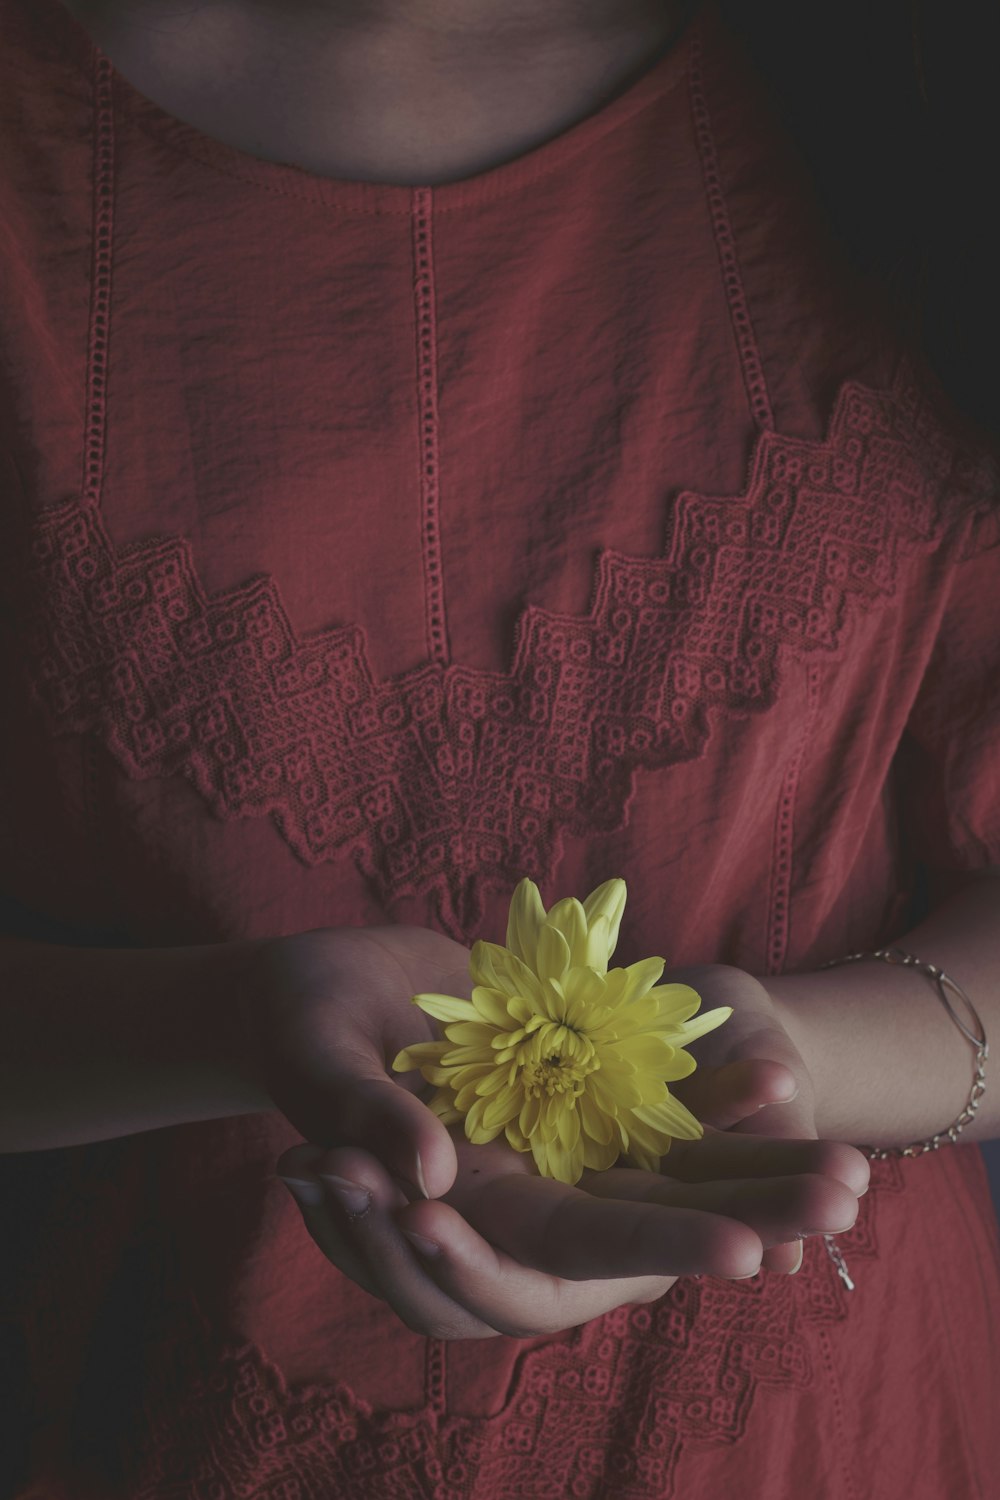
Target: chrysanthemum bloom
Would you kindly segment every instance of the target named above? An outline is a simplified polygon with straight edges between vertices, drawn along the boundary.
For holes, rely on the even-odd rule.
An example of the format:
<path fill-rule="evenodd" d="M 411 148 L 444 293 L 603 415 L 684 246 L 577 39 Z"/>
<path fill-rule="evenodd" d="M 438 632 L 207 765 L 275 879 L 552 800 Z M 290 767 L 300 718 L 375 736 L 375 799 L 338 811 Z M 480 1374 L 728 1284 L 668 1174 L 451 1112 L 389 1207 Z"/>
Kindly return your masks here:
<path fill-rule="evenodd" d="M 422 993 L 413 1002 L 443 1024 L 445 1040 L 416 1044 L 401 1051 L 392 1064 L 396 1071 L 418 1069 L 436 1091 L 429 1106 L 448 1126 L 463 1122 L 468 1140 L 485 1144 L 503 1133 L 515 1151 L 531 1152 L 540 1174 L 574 1185 L 585 1168 L 607 1169 L 623 1154 L 636 1167 L 656 1171 L 673 1138 L 698 1139 L 703 1125 L 669 1092 L 668 1083 L 689 1075 L 697 1065 L 684 1045 L 728 1020 L 733 1008 L 723 1006 L 693 1018 L 702 1000 L 685 984 L 658 985 L 665 961 L 656 957 L 609 971 L 626 899 L 625 882 L 617 878 L 603 884 L 583 902 L 567 897 L 545 912 L 536 884 L 524 878 L 512 897 L 505 947 L 479 940 L 471 951 L 472 1000 Z"/>

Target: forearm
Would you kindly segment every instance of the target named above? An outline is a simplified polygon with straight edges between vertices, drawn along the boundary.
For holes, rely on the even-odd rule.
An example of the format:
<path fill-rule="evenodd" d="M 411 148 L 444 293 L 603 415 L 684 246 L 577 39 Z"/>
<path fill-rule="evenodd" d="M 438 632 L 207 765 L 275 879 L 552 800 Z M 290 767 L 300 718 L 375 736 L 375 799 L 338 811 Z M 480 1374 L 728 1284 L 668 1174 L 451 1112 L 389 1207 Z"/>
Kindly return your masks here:
<path fill-rule="evenodd" d="M 918 971 L 878 962 L 865 962 L 822 971 L 766 978 L 763 983 L 774 998 L 790 1036 L 802 1053 L 816 1086 L 818 1136 L 857 1144 L 895 1146 L 925 1140 L 947 1128 L 965 1108 L 974 1079 L 974 1049 L 949 1016 L 932 982 Z M 972 881 L 913 930 L 896 938 L 893 944 L 939 966 L 967 991 L 982 1021 L 992 1053 L 986 1064 L 986 1089 L 973 1122 L 965 1126 L 961 1139 L 970 1142 L 1000 1137 L 1000 909 L 1000 875 Z M 976 1028 L 960 998 L 951 996 L 955 1012 L 971 1031 Z"/>
<path fill-rule="evenodd" d="M 252 980 L 256 943 L 226 944 L 170 949 L 80 949 L 0 938 L 0 1153 L 50 1149 L 119 1137 L 172 1125 L 263 1110 L 271 1106 L 229 1061 L 238 1051 L 239 1008 L 244 986 Z"/>

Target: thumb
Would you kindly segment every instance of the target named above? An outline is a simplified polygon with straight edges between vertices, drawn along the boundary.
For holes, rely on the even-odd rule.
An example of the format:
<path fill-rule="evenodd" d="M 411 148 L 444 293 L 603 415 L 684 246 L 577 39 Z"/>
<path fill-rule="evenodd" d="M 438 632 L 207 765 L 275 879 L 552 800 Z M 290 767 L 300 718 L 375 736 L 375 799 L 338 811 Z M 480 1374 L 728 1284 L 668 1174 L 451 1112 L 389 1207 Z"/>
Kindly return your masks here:
<path fill-rule="evenodd" d="M 752 1114 L 731 1127 L 733 1132 L 789 1139 L 818 1139 L 815 1121 L 815 1107 L 810 1090 L 803 1090 L 800 1082 L 795 1093 L 786 1101 L 769 1103 L 758 1109 Z"/>
<path fill-rule="evenodd" d="M 783 1104 L 798 1094 L 800 1080 L 793 1068 L 774 1059 L 753 1057 L 735 1060 L 718 1066 L 700 1064 L 694 1073 L 669 1085 L 670 1091 L 703 1123 L 720 1130 L 728 1130 L 745 1121 L 747 1129 L 754 1132 L 763 1131 L 760 1121 L 768 1118 L 763 1112 L 764 1106 Z"/>
<path fill-rule="evenodd" d="M 271 1098 L 276 1106 L 309 1143 L 325 1149 L 354 1145 L 374 1155 L 389 1174 L 408 1183 L 419 1197 L 436 1198 L 450 1190 L 458 1168 L 455 1147 L 446 1126 L 408 1089 L 387 1076 L 380 1057 L 357 1054 L 350 1058 L 316 1060 L 278 1069 L 271 1079 Z"/>

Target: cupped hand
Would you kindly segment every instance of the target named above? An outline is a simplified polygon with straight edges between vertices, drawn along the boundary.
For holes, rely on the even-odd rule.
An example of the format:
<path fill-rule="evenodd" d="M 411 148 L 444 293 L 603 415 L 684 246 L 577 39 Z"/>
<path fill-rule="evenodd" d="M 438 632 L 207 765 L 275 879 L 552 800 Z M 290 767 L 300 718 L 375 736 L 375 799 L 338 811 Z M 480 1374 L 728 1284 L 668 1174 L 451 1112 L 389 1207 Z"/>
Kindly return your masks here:
<path fill-rule="evenodd" d="M 723 1127 L 736 1127 L 772 1090 L 772 1066 L 751 1061 L 719 1074 L 710 1093 L 717 1128 L 707 1125 L 702 1140 L 675 1140 L 658 1174 L 618 1166 L 608 1172 L 586 1172 L 575 1189 L 536 1175 L 532 1158 L 515 1152 L 502 1140 L 474 1147 L 456 1130 L 457 1179 L 439 1203 L 416 1200 L 366 1152 L 298 1146 L 283 1154 L 278 1170 L 311 1182 L 316 1203 L 301 1206 L 306 1228 L 326 1258 L 390 1307 L 413 1331 L 439 1338 L 533 1337 L 575 1327 L 619 1306 L 660 1299 L 682 1274 L 704 1274 L 738 1278 L 756 1274 L 768 1249 L 811 1233 L 833 1233 L 853 1226 L 868 1173 L 856 1170 L 854 1149 L 837 1143 L 734 1135 Z"/>
<path fill-rule="evenodd" d="M 731 1131 L 804 1142 L 817 1140 L 815 1086 L 806 1064 L 782 1022 L 780 1012 L 762 982 L 736 967 L 712 964 L 672 969 L 663 980 L 690 984 L 702 996 L 702 1010 L 731 1005 L 733 1013 L 723 1025 L 691 1042 L 687 1048 L 699 1066 L 691 1075 L 670 1085 L 672 1091 L 700 1121 Z M 835 1163 L 843 1181 L 861 1196 L 867 1189 L 870 1172 L 867 1157 L 847 1143 L 817 1143 L 819 1170 L 828 1172 Z M 740 1121 L 724 1120 L 717 1115 L 717 1102 L 737 1078 L 745 1076 L 749 1067 L 763 1086 L 758 1099 L 749 1091 L 747 1098 L 752 1107 Z M 799 1257 L 799 1245 L 782 1243 L 767 1250 L 762 1261 L 766 1270 L 789 1271 Z M 669 1171 L 669 1157 L 662 1165 Z"/>
<path fill-rule="evenodd" d="M 656 1175 L 626 1168 L 587 1174 L 575 1189 L 536 1176 L 532 1161 L 500 1141 L 476 1147 L 446 1129 L 417 1096 L 417 1076 L 389 1077 L 389 1062 L 402 1047 L 434 1037 L 434 1025 L 410 1000 L 416 992 L 471 993 L 467 949 L 423 928 L 317 929 L 262 945 L 259 983 L 245 1005 L 241 1065 L 306 1140 L 283 1154 L 277 1172 L 306 1180 L 318 1202 L 301 1204 L 307 1230 L 327 1257 L 358 1284 L 385 1300 L 412 1329 L 445 1337 L 543 1333 L 578 1325 L 616 1306 L 661 1297 L 679 1274 L 753 1275 L 770 1249 L 799 1234 L 842 1229 L 856 1217 L 856 1194 L 867 1182 L 867 1162 L 849 1146 L 815 1142 L 815 1129 L 796 1131 L 797 1141 L 738 1139 L 759 1105 L 781 1096 L 792 1054 L 736 1049 L 721 1067 L 706 1062 L 699 1115 L 709 1125 L 701 1142 L 675 1141 Z M 705 1004 L 730 1003 L 730 994 L 705 986 Z M 315 1174 L 316 1163 L 340 1182 L 324 1183 Z"/>
<path fill-rule="evenodd" d="M 232 1064 L 311 1144 L 326 1148 L 356 1146 L 373 1155 L 387 1171 L 424 1196 L 440 1196 L 453 1184 L 456 1168 L 455 1151 L 448 1130 L 416 1096 L 421 1086 L 419 1076 L 390 1077 L 387 1063 L 401 1048 L 436 1037 L 435 1025 L 411 1000 L 425 990 L 470 995 L 469 949 L 430 929 L 401 926 L 316 929 L 261 943 L 253 984 L 244 999 Z"/>
<path fill-rule="evenodd" d="M 353 1150 L 325 1152 L 308 1144 L 285 1153 L 278 1168 L 312 1182 L 317 1202 L 301 1206 L 308 1232 L 326 1256 L 372 1294 L 383 1299 L 413 1331 L 441 1338 L 531 1337 L 577 1326 L 619 1306 L 656 1300 L 684 1273 L 744 1277 L 757 1273 L 765 1249 L 798 1236 L 847 1229 L 857 1216 L 857 1197 L 843 1179 L 851 1177 L 850 1147 L 732 1134 L 707 1126 L 702 1140 L 672 1143 L 668 1176 L 625 1167 L 585 1174 L 576 1188 L 537 1175 L 530 1157 L 516 1153 L 502 1140 L 475 1146 L 456 1136 L 457 1180 L 442 1201 L 413 1201 L 367 1152 Z M 357 1197 L 351 1203 L 342 1198 L 346 1183 Z"/>

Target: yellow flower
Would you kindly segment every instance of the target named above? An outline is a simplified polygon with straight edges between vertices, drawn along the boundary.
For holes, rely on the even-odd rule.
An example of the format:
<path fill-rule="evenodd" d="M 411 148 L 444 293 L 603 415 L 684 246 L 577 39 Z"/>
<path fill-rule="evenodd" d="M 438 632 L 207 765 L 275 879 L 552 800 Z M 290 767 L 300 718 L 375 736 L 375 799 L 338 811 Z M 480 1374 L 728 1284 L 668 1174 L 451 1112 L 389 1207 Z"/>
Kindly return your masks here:
<path fill-rule="evenodd" d="M 673 1138 L 699 1139 L 704 1127 L 669 1091 L 667 1083 L 688 1076 L 697 1066 L 684 1044 L 724 1023 L 733 1008 L 719 1007 L 692 1020 L 702 1000 L 690 986 L 659 983 L 665 960 L 652 958 L 609 971 L 626 899 L 624 880 L 606 881 L 583 902 L 563 898 L 546 913 L 535 883 L 524 878 L 513 892 L 505 947 L 479 940 L 471 952 L 472 1000 L 430 993 L 414 996 L 414 1003 L 443 1024 L 445 1040 L 412 1045 L 399 1053 L 392 1065 L 397 1072 L 418 1069 L 436 1091 L 429 1105 L 446 1125 L 463 1123 L 469 1141 L 485 1144 L 503 1133 L 514 1150 L 531 1153 L 540 1174 L 574 1185 L 585 1168 L 607 1169 L 623 1154 L 634 1166 L 656 1171 Z"/>

